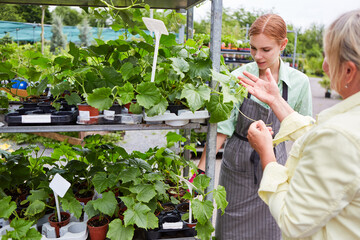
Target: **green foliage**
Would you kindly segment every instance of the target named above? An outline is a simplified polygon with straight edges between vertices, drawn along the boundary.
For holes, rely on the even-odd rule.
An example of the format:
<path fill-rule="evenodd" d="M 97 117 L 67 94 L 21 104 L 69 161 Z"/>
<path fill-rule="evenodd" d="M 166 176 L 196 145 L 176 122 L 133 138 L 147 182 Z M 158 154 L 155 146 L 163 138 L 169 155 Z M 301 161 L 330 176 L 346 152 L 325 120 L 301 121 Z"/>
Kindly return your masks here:
<path fill-rule="evenodd" d="M 214 230 L 211 221 L 210 222 L 214 208 L 213 203 L 209 200 L 206 199 L 206 194 L 213 193 L 217 208 L 221 210 L 223 214 L 228 204 L 226 200 L 226 192 L 224 187 L 220 185 L 216 186 L 218 187 L 212 191 L 205 194 L 205 190 L 209 185 L 211 179 L 204 174 L 200 174 L 195 177 L 193 184 L 195 186 L 196 190 L 201 196 L 200 198 L 195 198 L 190 200 L 194 219 L 196 219 L 198 223 L 197 223 L 195 228 L 197 232 L 197 236 L 201 239 L 211 239 L 211 234 Z"/>
<path fill-rule="evenodd" d="M 40 23 L 41 21 L 42 11 L 41 6 L 35 5 L 13 4 L 1 4 L 0 7 L 0 20 L 7 21 L 25 22 L 30 23 Z M 46 23 L 50 23 L 51 21 L 51 15 L 47 6 L 45 10 L 44 22 Z"/>
<path fill-rule="evenodd" d="M 0 45 L 4 45 L 10 43 L 14 42 L 13 41 L 13 38 L 11 37 L 9 33 L 6 33 L 4 37 L 0 39 Z"/>
<path fill-rule="evenodd" d="M 324 58 L 311 57 L 310 59 L 308 58 L 306 59 L 305 64 L 306 73 L 309 74 L 318 76 L 322 77 L 324 74 L 322 67 L 323 59 Z"/>
<path fill-rule="evenodd" d="M 129 226 L 125 227 L 120 219 L 114 219 L 109 225 L 109 230 L 107 234 L 107 237 L 113 240 L 128 240 L 126 239 L 132 240 L 134 235 L 134 230 L 135 230 L 133 226 Z"/>
<path fill-rule="evenodd" d="M 328 76 L 325 76 L 319 81 L 318 82 L 321 86 L 322 87 L 326 90 L 330 90 L 330 80 Z"/>
<path fill-rule="evenodd" d="M 11 231 L 7 231 L 5 235 L 2 236 L 2 239 L 9 239 L 20 240 L 25 239 L 40 240 L 42 237 L 41 233 L 36 230 L 37 229 L 31 226 L 35 223 L 22 219 L 18 219 L 16 218 L 11 221 L 10 226 L 15 229 Z"/>

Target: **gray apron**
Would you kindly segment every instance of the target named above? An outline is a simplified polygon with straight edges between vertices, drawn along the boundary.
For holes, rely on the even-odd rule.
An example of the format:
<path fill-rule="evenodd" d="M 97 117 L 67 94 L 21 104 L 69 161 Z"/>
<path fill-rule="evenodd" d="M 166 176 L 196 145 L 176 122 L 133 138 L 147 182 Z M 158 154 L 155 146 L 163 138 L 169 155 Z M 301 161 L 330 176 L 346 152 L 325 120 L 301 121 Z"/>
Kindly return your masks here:
<path fill-rule="evenodd" d="M 277 240 L 281 239 L 281 232 L 270 212 L 268 206 L 259 198 L 258 193 L 259 186 L 262 176 L 262 169 L 259 157 L 255 150 L 251 147 L 247 139 L 248 128 L 253 121 L 248 119 L 239 113 L 237 124 L 234 134 L 228 140 L 225 146 L 219 178 L 219 185 L 224 186 L 227 193 L 226 199 L 229 203 L 223 215 L 218 211 L 216 222 L 216 230 L 215 234 L 217 240 Z M 262 120 L 272 128 L 275 135 L 279 130 L 281 124 L 271 109 L 268 109 L 249 98 L 245 98 L 240 108 L 242 113 L 252 119 L 258 120 Z M 284 165 L 287 158 L 285 143 L 281 143 L 274 149 L 276 156 L 277 162 Z M 287 101 L 288 90 L 287 86 L 283 81 L 283 98 Z"/>

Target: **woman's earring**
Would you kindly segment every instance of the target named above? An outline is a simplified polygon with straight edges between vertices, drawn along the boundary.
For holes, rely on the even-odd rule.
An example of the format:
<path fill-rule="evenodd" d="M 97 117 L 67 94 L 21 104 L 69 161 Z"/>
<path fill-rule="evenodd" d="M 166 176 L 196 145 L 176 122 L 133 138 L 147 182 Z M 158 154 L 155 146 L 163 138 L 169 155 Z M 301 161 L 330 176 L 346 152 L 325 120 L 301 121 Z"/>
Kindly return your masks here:
<path fill-rule="evenodd" d="M 347 85 L 346 83 L 345 88 L 348 88 L 348 84 Z"/>

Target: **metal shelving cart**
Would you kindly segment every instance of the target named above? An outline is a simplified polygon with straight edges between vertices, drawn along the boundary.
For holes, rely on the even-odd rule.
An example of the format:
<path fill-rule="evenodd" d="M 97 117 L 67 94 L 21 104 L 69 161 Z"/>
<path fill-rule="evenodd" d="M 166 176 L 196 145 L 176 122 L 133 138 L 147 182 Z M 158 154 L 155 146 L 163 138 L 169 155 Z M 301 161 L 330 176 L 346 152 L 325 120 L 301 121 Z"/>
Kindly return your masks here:
<path fill-rule="evenodd" d="M 0 127 L 0 133 L 49 132 L 91 131 L 140 130 L 183 129 L 185 129 L 185 136 L 190 136 L 191 129 L 196 128 L 200 128 L 200 124 L 196 123 L 191 123 L 181 127 L 172 127 L 164 124 L 156 125 L 143 124 L 133 125 L 82 125 L 40 126 L 6 126 Z M 213 64 L 213 69 L 218 72 L 220 68 L 221 42 L 222 3 L 222 0 L 211 0 L 211 45 L 210 54 Z M 143 0 L 147 4 L 152 8 L 157 9 L 174 9 L 178 11 L 182 11 L 187 10 L 187 26 L 186 30 L 188 38 L 192 38 L 193 20 L 193 7 L 203 2 L 205 0 L 169 0 L 165 1 L 153 0 Z M 74 6 L 89 7 L 103 7 L 105 6 L 96 0 L 0 0 L 0 4 L 21 4 L 44 5 Z M 207 150 L 206 173 L 211 179 L 210 185 L 207 191 L 212 191 L 214 188 L 216 152 L 216 130 L 217 124 L 211 124 L 209 123 L 207 127 Z M 125 7 L 130 4 L 130 0 L 112 0 L 113 5 L 117 7 Z M 215 83 L 211 80 L 210 87 L 215 88 Z M 208 194 L 208 199 L 212 200 L 212 194 Z M 189 158 L 189 153 L 184 156 Z"/>

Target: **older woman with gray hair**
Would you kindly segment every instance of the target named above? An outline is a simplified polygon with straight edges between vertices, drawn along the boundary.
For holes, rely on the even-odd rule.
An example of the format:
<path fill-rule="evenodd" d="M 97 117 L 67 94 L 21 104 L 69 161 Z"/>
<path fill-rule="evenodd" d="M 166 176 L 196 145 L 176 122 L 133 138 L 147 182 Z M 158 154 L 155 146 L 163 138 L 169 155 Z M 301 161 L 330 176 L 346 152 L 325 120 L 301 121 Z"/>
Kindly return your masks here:
<path fill-rule="evenodd" d="M 325 58 L 323 64 L 324 71 L 330 77 L 331 87 L 341 95 L 344 100 L 332 107 L 321 112 L 315 120 L 298 114 L 284 101 L 270 72 L 267 71 L 266 79 L 261 79 L 251 74 L 243 72 L 249 79 L 240 76 L 241 83 L 246 86 L 249 92 L 270 106 L 281 122 L 279 133 L 273 139 L 270 131 L 262 121 L 256 121 L 249 128 L 247 136 L 252 147 L 259 153 L 264 173 L 258 193 L 263 201 L 269 205 L 271 213 L 282 231 L 283 239 L 299 238 L 304 239 L 336 239 L 347 240 L 360 239 L 360 87 L 360 10 L 355 10 L 343 14 L 332 23 L 326 31 L 324 38 Z M 291 140 L 295 141 L 289 153 L 289 157 L 285 166 L 277 163 L 272 147 L 285 140 Z"/>

